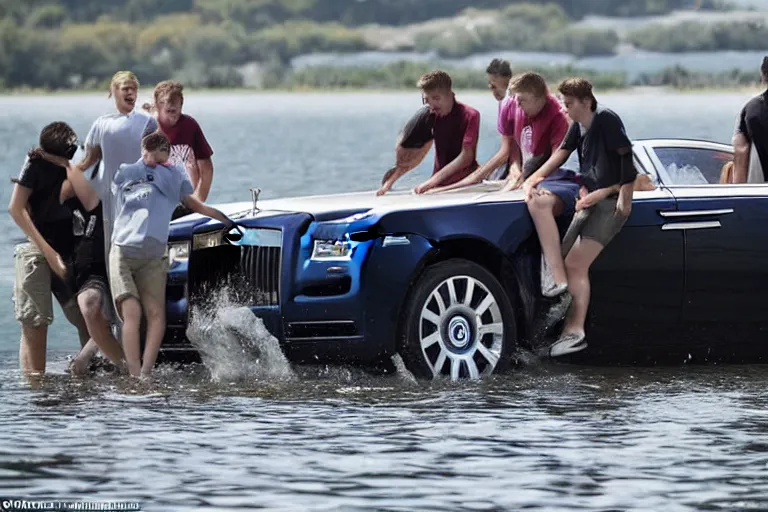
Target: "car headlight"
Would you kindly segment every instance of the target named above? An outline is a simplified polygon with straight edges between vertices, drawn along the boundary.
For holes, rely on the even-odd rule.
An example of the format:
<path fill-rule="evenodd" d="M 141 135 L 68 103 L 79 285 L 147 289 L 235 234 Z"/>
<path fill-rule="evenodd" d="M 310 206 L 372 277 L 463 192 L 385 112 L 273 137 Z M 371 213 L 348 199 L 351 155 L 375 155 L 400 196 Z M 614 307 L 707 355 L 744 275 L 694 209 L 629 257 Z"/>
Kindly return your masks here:
<path fill-rule="evenodd" d="M 183 242 L 173 242 L 168 244 L 168 256 L 170 265 L 174 265 L 175 263 L 179 263 L 188 261 L 190 252 L 190 244 L 187 240 Z"/>
<path fill-rule="evenodd" d="M 192 246 L 193 250 L 209 248 L 215 247 L 221 245 L 224 232 L 224 230 L 219 230 L 217 231 L 200 234 L 193 236 L 193 242 Z"/>
<path fill-rule="evenodd" d="M 347 260 L 351 258 L 352 247 L 349 241 L 344 241 L 315 240 L 311 259 L 316 260 Z"/>

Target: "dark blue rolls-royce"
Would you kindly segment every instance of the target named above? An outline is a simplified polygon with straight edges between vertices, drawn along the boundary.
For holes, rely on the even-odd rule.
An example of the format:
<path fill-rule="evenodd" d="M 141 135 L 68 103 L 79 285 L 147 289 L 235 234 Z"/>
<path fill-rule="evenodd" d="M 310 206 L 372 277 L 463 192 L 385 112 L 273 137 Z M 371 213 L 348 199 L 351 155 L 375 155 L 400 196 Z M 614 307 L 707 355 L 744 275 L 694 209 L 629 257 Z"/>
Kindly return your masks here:
<path fill-rule="evenodd" d="M 422 377 L 479 378 L 509 367 L 521 350 L 549 344 L 559 328 L 551 310 L 558 305 L 540 295 L 540 248 L 520 191 L 499 194 L 500 183 L 488 182 L 452 193 L 418 196 L 405 192 L 376 197 L 373 192 L 244 202 L 218 206 L 242 226 L 242 237 L 226 234 L 221 224 L 193 214 L 172 223 L 169 251 L 171 261 L 167 289 L 167 331 L 162 350 L 167 355 L 191 350 L 186 334 L 191 307 L 224 283 L 239 289 L 239 296 L 275 335 L 289 360 L 373 363 L 399 353 L 409 370 Z M 592 295 L 587 328 L 588 349 L 567 357 L 567 361 L 591 364 L 673 364 L 691 362 L 756 362 L 768 355 L 768 227 L 768 184 L 720 185 L 721 167 L 732 158 L 732 147 L 714 142 L 664 139 L 634 142 L 635 165 L 656 184 L 655 190 L 636 192 L 630 220 L 592 267 Z"/>

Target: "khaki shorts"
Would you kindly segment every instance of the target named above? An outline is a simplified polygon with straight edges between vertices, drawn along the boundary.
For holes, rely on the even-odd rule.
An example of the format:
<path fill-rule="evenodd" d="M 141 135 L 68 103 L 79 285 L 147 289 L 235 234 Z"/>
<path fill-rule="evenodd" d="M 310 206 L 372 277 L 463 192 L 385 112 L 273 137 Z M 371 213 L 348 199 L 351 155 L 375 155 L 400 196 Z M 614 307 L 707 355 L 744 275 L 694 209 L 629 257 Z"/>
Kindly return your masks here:
<path fill-rule="evenodd" d="M 563 255 L 566 255 L 579 236 L 596 241 L 604 247 L 620 232 L 629 217 L 616 214 L 617 197 L 609 197 L 599 202 L 587 210 L 582 210 L 576 213 L 563 239 L 562 244 Z"/>
<path fill-rule="evenodd" d="M 22 324 L 33 327 L 50 326 L 54 319 L 51 284 L 52 280 L 52 273 L 46 259 L 38 248 L 30 242 L 16 245 L 14 254 L 15 278 L 13 298 L 15 318 Z M 57 296 L 64 314 L 70 323 L 78 329 L 81 345 L 88 341 L 87 330 L 75 297 L 69 296 L 65 297 Z M 66 300 L 65 304 L 61 304 L 62 300 Z"/>
<path fill-rule="evenodd" d="M 109 255 L 109 282 L 116 311 L 120 317 L 119 304 L 129 296 L 141 301 L 148 299 L 156 301 L 164 306 L 165 302 L 166 283 L 168 270 L 168 257 L 164 256 L 160 258 L 134 258 L 126 256 L 120 246 L 112 246 Z"/>

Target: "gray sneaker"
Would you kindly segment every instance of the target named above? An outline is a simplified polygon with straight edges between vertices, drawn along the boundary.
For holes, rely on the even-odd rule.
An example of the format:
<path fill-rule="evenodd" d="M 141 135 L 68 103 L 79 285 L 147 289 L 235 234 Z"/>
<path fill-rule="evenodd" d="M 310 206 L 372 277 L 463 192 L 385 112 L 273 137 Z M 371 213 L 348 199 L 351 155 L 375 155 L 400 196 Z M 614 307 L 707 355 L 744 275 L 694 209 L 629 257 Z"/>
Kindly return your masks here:
<path fill-rule="evenodd" d="M 586 348 L 587 346 L 584 333 L 570 333 L 562 335 L 555 343 L 553 343 L 550 347 L 549 353 L 550 357 L 556 357 L 580 351 Z"/>
<path fill-rule="evenodd" d="M 568 288 L 568 283 L 558 283 L 552 282 L 548 287 L 542 290 L 542 296 L 550 298 L 554 298 L 559 296 L 566 292 Z"/>

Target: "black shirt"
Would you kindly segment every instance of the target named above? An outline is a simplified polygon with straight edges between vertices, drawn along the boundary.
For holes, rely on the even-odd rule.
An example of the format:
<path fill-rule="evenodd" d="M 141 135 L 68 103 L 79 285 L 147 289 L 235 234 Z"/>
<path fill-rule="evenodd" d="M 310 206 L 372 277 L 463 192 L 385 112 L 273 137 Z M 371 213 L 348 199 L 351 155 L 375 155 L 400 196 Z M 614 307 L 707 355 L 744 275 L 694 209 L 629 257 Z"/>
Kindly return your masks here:
<path fill-rule="evenodd" d="M 28 204 L 31 218 L 35 226 L 47 243 L 65 260 L 69 259 L 73 253 L 75 241 L 72 229 L 72 214 L 70 208 L 60 202 L 61 188 L 63 183 L 67 178 L 65 169 L 41 159 L 35 158 L 26 160 L 18 178 L 14 181 L 20 185 L 31 190 Z"/>
<path fill-rule="evenodd" d="M 743 134 L 749 142 L 754 145 L 760 161 L 761 167 L 764 171 L 764 174 L 768 174 L 768 90 L 753 98 L 747 102 L 741 111 L 737 120 L 736 131 Z"/>
<path fill-rule="evenodd" d="M 573 121 L 560 147 L 571 152 L 577 149 L 579 158 L 580 170 L 585 186 L 590 192 L 595 190 L 612 186 L 618 184 L 622 185 L 634 181 L 637 173 L 632 162 L 631 142 L 627 136 L 622 121 L 612 110 L 598 106 L 589 129 L 582 133 L 583 126 Z"/>
<path fill-rule="evenodd" d="M 70 265 L 70 284 L 73 290 L 79 290 L 87 280 L 97 275 L 106 281 L 107 275 L 104 248 L 104 235 L 102 206 L 101 202 L 92 211 L 88 211 L 76 197 L 66 201 L 65 205 L 71 209 L 72 215 L 71 229 L 75 240 L 75 246 L 73 256 Z"/>
<path fill-rule="evenodd" d="M 434 138 L 433 131 L 435 120 L 435 115 L 431 113 L 429 107 L 425 105 L 416 112 L 403 128 L 402 133 L 402 138 L 400 144 L 403 148 L 414 149 L 421 148 Z"/>

